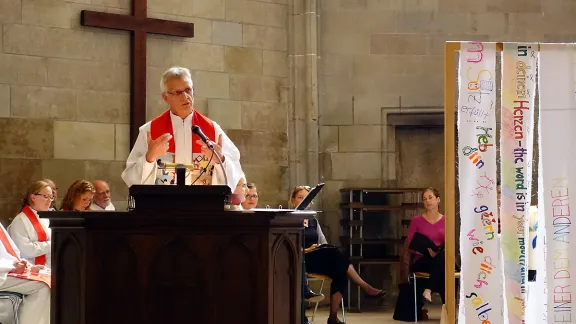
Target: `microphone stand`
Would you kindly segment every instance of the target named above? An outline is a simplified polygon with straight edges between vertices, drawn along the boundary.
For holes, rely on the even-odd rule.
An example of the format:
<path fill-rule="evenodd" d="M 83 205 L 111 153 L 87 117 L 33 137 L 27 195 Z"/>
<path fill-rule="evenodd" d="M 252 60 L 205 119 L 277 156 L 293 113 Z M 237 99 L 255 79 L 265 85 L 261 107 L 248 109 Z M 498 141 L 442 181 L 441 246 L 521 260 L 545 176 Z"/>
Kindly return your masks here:
<path fill-rule="evenodd" d="M 211 144 L 204 141 L 212 152 L 215 157 L 216 155 L 217 161 L 218 159 L 219 164 L 224 176 L 226 186 L 227 184 L 228 186 L 228 179 L 227 174 L 223 165 L 223 163 L 220 157 L 215 151 L 214 147 Z"/>
<path fill-rule="evenodd" d="M 217 154 L 216 153 L 214 148 L 211 142 L 205 135 L 202 131 L 199 126 L 193 124 L 192 129 L 192 133 L 196 134 L 207 146 L 211 151 L 213 155 L 215 155 L 218 160 L 220 166 L 224 176 L 225 180 L 225 184 L 228 185 L 228 178 L 222 161 L 219 155 Z"/>

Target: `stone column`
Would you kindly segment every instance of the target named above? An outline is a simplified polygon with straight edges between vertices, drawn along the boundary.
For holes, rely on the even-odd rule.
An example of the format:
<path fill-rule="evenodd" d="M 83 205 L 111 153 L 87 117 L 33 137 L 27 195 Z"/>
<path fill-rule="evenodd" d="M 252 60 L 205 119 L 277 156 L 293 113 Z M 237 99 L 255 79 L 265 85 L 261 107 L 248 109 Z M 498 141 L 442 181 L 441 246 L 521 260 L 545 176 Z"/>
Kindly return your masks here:
<path fill-rule="evenodd" d="M 301 184 L 315 185 L 319 180 L 318 158 L 319 154 L 318 140 L 319 136 L 318 115 L 318 57 L 317 0 L 291 0 L 289 7 L 289 35 L 288 39 L 289 56 L 289 120 L 288 124 L 289 148 L 290 187 Z"/>

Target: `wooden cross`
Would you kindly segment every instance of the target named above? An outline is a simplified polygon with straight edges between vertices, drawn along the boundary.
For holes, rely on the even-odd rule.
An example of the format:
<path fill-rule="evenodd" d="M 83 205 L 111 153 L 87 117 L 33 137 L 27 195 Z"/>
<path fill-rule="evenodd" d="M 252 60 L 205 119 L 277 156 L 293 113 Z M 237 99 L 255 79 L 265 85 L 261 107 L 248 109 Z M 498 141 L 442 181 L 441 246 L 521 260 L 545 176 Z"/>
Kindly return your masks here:
<path fill-rule="evenodd" d="M 81 10 L 81 25 L 92 27 L 100 27 L 121 30 L 126 30 L 131 31 L 131 97 L 130 120 L 130 143 L 132 148 L 139 134 L 139 127 L 143 125 L 146 121 L 146 47 L 147 33 L 185 37 L 194 37 L 194 24 L 188 23 L 147 18 L 147 0 L 133 0 L 132 7 L 132 16 L 91 11 Z"/>

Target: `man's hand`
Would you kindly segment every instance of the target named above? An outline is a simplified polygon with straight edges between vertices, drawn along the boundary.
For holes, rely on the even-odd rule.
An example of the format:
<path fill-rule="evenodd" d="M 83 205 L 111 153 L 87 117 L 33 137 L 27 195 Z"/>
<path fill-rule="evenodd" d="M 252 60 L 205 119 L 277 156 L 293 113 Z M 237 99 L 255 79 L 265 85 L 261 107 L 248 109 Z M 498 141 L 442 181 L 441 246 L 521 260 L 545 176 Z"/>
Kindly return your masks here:
<path fill-rule="evenodd" d="M 223 163 L 225 158 L 222 152 L 222 135 L 218 135 L 218 142 L 216 143 L 210 141 L 214 149 L 215 153 L 219 156 Z M 203 155 L 207 158 L 212 156 L 212 152 L 205 143 L 201 140 L 197 140 L 197 144 L 201 145 L 201 151 Z M 212 162 L 216 164 L 220 163 L 216 157 L 212 157 Z"/>
<path fill-rule="evenodd" d="M 30 270 L 31 273 L 33 274 L 37 274 L 46 267 L 42 265 L 33 265 Z"/>
<path fill-rule="evenodd" d="M 436 257 L 437 253 L 435 252 L 430 248 L 428 248 L 428 251 L 431 257 L 434 258 Z"/>
<path fill-rule="evenodd" d="M 11 271 L 17 274 L 23 274 L 26 270 L 28 262 L 25 260 L 20 260 L 22 261 L 18 261 L 14 262 L 14 265 L 15 269 Z"/>
<path fill-rule="evenodd" d="M 150 131 L 147 132 L 148 149 L 146 154 L 146 158 L 147 162 L 151 163 L 156 161 L 160 156 L 165 155 L 169 148 L 169 140 L 173 138 L 169 133 L 165 133 L 154 140 L 151 137 Z"/>

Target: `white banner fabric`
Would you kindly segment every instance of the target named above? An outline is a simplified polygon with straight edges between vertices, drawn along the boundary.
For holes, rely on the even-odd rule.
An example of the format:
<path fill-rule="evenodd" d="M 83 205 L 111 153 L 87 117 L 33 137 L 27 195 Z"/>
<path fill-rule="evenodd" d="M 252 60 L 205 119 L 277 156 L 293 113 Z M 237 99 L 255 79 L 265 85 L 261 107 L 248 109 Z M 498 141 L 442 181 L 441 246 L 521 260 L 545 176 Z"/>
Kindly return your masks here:
<path fill-rule="evenodd" d="M 501 207 L 500 211 L 501 227 L 501 243 L 504 271 L 504 293 L 507 310 L 507 323 L 514 324 L 522 324 L 525 320 L 526 296 L 528 277 L 529 215 L 531 199 L 531 191 L 533 148 L 533 123 L 538 51 L 538 44 L 534 43 L 529 44 L 505 43 L 503 47 L 502 58 L 501 115 L 500 145 L 501 178 Z"/>
<path fill-rule="evenodd" d="M 548 323 L 571 322 L 576 321 L 576 310 L 573 301 L 576 296 L 576 263 L 573 259 L 576 255 L 576 233 L 572 227 L 571 213 L 576 211 L 572 203 L 576 201 L 572 194 L 576 189 L 576 166 L 571 147 L 576 143 L 576 109 L 575 86 L 576 52 L 573 44 L 541 44 L 539 69 L 540 109 L 540 128 L 541 140 L 540 161 L 542 168 L 544 216 L 546 235 L 547 312 L 546 317 Z"/>
<path fill-rule="evenodd" d="M 496 43 L 461 42 L 459 68 L 458 136 L 460 211 L 461 221 L 460 244 L 462 262 L 460 307 L 463 307 L 464 323 L 502 323 L 502 270 L 499 259 L 500 249 L 497 220 L 496 145 L 496 117 L 495 113 L 496 93 Z"/>

